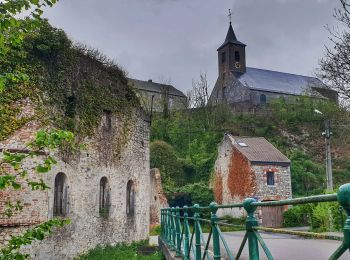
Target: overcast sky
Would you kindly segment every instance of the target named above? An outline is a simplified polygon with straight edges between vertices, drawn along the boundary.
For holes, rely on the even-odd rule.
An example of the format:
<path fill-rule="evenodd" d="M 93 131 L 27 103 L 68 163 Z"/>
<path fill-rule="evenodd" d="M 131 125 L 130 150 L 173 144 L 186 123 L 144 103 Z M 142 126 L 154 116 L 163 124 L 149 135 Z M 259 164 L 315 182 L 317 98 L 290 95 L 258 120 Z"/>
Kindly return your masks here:
<path fill-rule="evenodd" d="M 215 83 L 217 76 L 217 54 L 216 50 L 224 41 L 228 28 L 228 21 L 227 12 L 230 7 L 233 11 L 233 26 L 238 39 L 246 44 L 247 66 L 274 70 L 305 75 L 313 75 L 324 52 L 324 45 L 328 43 L 328 33 L 324 27 L 328 25 L 333 26 L 337 24 L 332 16 L 334 8 L 338 5 L 339 0 L 60 0 L 56 6 L 46 12 L 46 16 L 54 26 L 64 29 L 73 41 L 84 43 L 98 49 L 124 67 L 131 77 L 143 80 L 151 79 L 155 81 L 170 79 L 174 86 L 185 92 L 191 88 L 192 80 L 198 78 L 200 73 L 206 73 L 212 88 Z"/>

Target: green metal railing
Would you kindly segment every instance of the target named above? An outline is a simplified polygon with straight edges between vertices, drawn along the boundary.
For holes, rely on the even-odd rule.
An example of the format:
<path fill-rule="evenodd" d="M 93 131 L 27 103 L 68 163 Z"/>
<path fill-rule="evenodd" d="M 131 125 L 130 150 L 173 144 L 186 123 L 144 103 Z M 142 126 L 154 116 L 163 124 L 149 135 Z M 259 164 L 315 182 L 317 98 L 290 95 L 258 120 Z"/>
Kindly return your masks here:
<path fill-rule="evenodd" d="M 197 204 L 191 207 L 184 206 L 183 208 L 166 208 L 161 210 L 161 238 L 166 245 L 172 250 L 176 252 L 176 257 L 181 257 L 186 260 L 190 259 L 201 260 L 222 259 L 221 250 L 220 246 L 223 245 L 228 259 L 239 259 L 248 240 L 249 259 L 254 260 L 259 260 L 259 243 L 268 259 L 274 259 L 259 232 L 261 231 L 297 235 L 310 238 L 318 238 L 343 241 L 339 248 L 328 258 L 332 260 L 337 259 L 350 249 L 350 183 L 341 186 L 336 194 L 323 195 L 277 201 L 259 202 L 252 198 L 245 199 L 243 203 L 235 204 L 219 205 L 213 202 L 207 207 L 201 207 Z M 295 205 L 310 203 L 331 202 L 337 202 L 346 211 L 347 217 L 343 226 L 343 232 L 344 238 L 330 235 L 321 234 L 310 232 L 303 232 L 279 229 L 260 227 L 255 215 L 256 207 Z M 221 222 L 216 213 L 218 209 L 227 208 L 241 208 L 243 207 L 247 214 L 244 227 L 245 233 L 243 240 L 235 256 L 232 253 L 227 243 L 219 226 L 226 224 Z M 207 223 L 210 227 L 210 232 L 205 240 L 200 223 Z M 199 217 L 202 213 L 210 212 L 210 220 Z M 209 246 L 212 242 L 212 252 L 209 252 Z"/>

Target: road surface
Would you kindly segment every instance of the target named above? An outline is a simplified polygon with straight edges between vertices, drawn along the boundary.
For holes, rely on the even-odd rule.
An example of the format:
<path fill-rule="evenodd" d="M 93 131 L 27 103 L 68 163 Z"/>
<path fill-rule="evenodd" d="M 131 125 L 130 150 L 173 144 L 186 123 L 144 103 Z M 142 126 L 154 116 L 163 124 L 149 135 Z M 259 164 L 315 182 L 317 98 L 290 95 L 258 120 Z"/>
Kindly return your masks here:
<path fill-rule="evenodd" d="M 266 233 L 260 232 L 260 233 L 275 260 L 319 260 L 328 259 L 331 255 L 341 243 L 340 241 L 317 239 L 305 239 L 298 236 L 280 234 Z M 244 236 L 243 230 L 238 232 L 227 232 L 223 233 L 226 241 L 234 256 L 235 256 L 240 246 Z M 247 242 L 243 251 L 240 259 L 249 259 L 248 254 L 248 242 Z M 343 260 L 350 260 L 350 255 L 348 250 L 340 259 Z M 267 259 L 262 248 L 260 246 L 260 259 Z M 223 244 L 221 243 L 222 258 L 226 256 Z M 205 239 L 207 239 L 207 234 L 204 234 Z"/>

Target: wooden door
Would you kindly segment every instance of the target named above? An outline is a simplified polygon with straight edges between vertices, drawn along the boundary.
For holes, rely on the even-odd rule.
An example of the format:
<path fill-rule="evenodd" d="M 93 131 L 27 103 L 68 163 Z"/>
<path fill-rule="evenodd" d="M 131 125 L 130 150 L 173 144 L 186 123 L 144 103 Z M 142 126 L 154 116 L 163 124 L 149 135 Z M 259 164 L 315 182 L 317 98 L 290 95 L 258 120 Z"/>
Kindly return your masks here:
<path fill-rule="evenodd" d="M 283 216 L 282 218 L 283 211 L 283 207 L 281 206 L 275 206 L 273 207 L 262 207 L 262 226 L 267 227 L 282 227 L 283 221 Z"/>

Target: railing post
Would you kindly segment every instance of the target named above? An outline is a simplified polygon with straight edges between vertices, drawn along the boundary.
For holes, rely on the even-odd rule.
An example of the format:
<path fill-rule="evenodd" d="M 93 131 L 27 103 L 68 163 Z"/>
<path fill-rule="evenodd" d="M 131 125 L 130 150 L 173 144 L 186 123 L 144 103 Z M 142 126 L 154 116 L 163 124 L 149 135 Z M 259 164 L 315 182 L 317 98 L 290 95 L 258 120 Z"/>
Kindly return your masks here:
<path fill-rule="evenodd" d="M 211 212 L 211 224 L 212 232 L 213 246 L 214 260 L 219 260 L 221 259 L 220 244 L 220 240 L 219 233 L 217 229 L 217 222 L 218 218 L 216 214 L 217 210 L 217 203 L 213 202 L 209 205 Z"/>
<path fill-rule="evenodd" d="M 199 210 L 199 206 L 200 205 L 196 204 L 192 207 L 194 207 L 194 221 L 195 239 L 195 254 L 196 260 L 200 260 L 202 259 L 201 252 L 201 240 L 200 227 L 199 216 L 200 218 Z"/>
<path fill-rule="evenodd" d="M 255 216 L 255 214 L 256 206 L 251 205 L 254 202 L 256 202 L 256 200 L 252 198 L 248 198 L 244 200 L 243 205 L 243 206 L 247 213 L 246 226 L 246 230 L 248 239 L 249 253 L 249 259 L 252 260 L 259 260 L 259 249 L 258 242 L 257 238 L 254 233 L 253 227 L 258 226 L 258 222 Z"/>
<path fill-rule="evenodd" d="M 186 206 L 184 206 L 184 216 L 183 214 L 184 220 L 184 253 L 184 259 L 187 260 L 189 259 L 189 232 L 190 232 L 188 228 L 188 207 Z"/>
<path fill-rule="evenodd" d="M 164 231 L 164 239 L 168 245 L 168 238 L 167 231 L 168 227 L 167 216 L 167 210 L 169 209 L 165 208 L 163 213 L 164 229 L 163 227 Z"/>
<path fill-rule="evenodd" d="M 170 248 L 171 246 L 171 231 L 172 233 L 171 229 L 170 214 L 170 210 L 172 209 L 168 208 L 166 210 L 166 240 Z"/>
<path fill-rule="evenodd" d="M 171 245 L 171 249 L 175 251 L 176 249 L 176 235 L 175 218 L 175 209 L 172 207 L 170 210 L 170 216 L 171 232 L 170 237 L 171 242 L 170 247 Z"/>
<path fill-rule="evenodd" d="M 177 206 L 175 210 L 175 215 L 176 232 L 176 256 L 179 257 L 181 256 L 181 229 L 180 212 L 180 208 Z"/>
<path fill-rule="evenodd" d="M 343 185 L 339 188 L 337 196 L 338 196 L 338 201 L 345 211 L 347 215 L 347 217 L 344 224 L 343 229 L 344 238 L 344 242 L 349 249 L 350 247 L 350 184 L 347 184 Z"/>
<path fill-rule="evenodd" d="M 164 237 L 164 231 L 163 233 L 164 228 L 162 227 L 164 227 L 163 216 L 163 209 L 161 209 L 160 216 L 160 235 L 163 239 Z"/>

